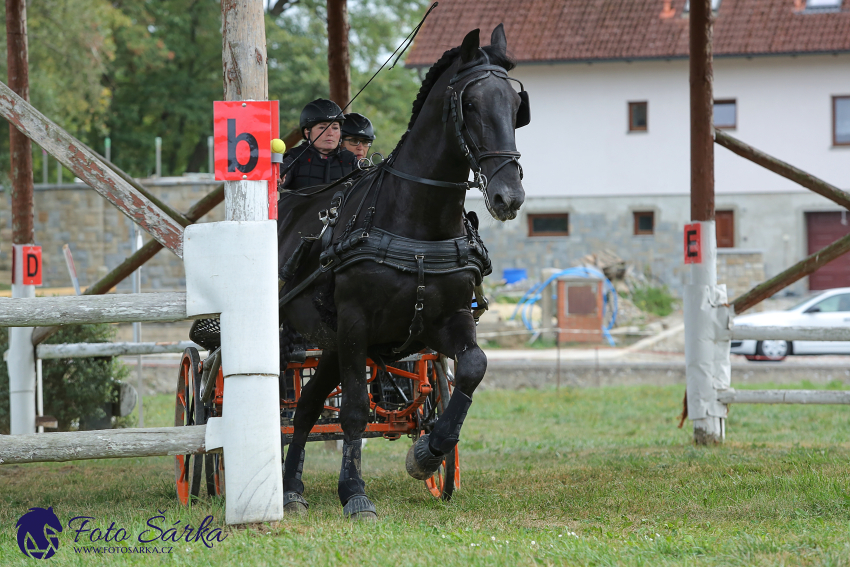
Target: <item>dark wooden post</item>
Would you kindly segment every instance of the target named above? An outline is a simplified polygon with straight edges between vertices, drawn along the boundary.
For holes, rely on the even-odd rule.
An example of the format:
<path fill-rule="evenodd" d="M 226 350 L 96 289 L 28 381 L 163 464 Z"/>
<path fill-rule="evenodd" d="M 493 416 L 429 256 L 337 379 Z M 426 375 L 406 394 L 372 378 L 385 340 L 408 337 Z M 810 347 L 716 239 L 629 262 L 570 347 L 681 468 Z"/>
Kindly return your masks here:
<path fill-rule="evenodd" d="M 349 27 L 347 8 L 347 0 L 327 0 L 328 28 L 328 58 L 329 76 L 330 98 L 342 108 L 346 106 L 350 99 L 350 60 L 348 44 Z"/>
<path fill-rule="evenodd" d="M 713 118 L 713 108 L 712 15 L 711 0 L 692 0 L 690 4 L 690 60 L 691 170 L 691 220 L 696 221 L 713 221 L 715 217 L 714 200 L 714 177 Z"/>
<path fill-rule="evenodd" d="M 10 124 L 11 184 L 12 239 L 14 244 L 28 244 L 34 242 L 32 148 L 30 139 Z M 28 66 L 28 51 L 25 0 L 6 0 L 7 63 L 8 69 L 8 86 L 24 100 L 29 101 Z"/>

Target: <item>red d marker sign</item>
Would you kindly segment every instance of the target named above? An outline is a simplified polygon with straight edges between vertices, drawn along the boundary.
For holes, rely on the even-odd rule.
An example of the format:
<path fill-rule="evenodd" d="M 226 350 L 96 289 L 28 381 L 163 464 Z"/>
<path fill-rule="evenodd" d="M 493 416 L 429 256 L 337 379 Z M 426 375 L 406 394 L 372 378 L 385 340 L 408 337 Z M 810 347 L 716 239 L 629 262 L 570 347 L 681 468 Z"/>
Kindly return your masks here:
<path fill-rule="evenodd" d="M 701 225 L 697 223 L 685 225 L 684 232 L 684 264 L 702 264 L 701 243 Z"/>
<path fill-rule="evenodd" d="M 42 286 L 42 250 L 40 246 L 22 245 L 14 245 L 12 262 L 13 270 L 13 283 L 38 286 Z"/>
<path fill-rule="evenodd" d="M 271 141 L 277 134 L 278 101 L 214 101 L 214 144 L 215 180 L 268 180 L 272 177 L 271 154 Z"/>

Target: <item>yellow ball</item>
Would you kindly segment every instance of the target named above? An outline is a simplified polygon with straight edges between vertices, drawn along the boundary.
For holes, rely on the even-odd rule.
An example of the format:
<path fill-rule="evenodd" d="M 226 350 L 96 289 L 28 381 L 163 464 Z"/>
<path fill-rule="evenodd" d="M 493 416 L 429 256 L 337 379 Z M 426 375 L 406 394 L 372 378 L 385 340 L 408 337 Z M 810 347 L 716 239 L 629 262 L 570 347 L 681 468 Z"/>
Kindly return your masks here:
<path fill-rule="evenodd" d="M 286 146 L 284 142 L 280 139 L 273 139 L 271 142 L 271 151 L 274 153 L 283 154 L 286 150 Z"/>

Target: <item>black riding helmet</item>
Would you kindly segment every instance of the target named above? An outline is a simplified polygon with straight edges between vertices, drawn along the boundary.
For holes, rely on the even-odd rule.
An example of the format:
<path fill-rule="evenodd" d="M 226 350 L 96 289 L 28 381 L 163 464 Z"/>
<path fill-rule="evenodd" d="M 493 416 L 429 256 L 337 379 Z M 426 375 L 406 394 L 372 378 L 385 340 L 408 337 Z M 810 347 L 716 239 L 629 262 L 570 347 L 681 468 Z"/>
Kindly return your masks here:
<path fill-rule="evenodd" d="M 370 141 L 375 141 L 375 136 L 373 126 L 369 119 L 358 113 L 350 113 L 345 115 L 345 121 L 341 128 L 341 132 L 342 136 L 366 139 Z"/>
<path fill-rule="evenodd" d="M 300 129 L 305 140 L 307 135 L 304 135 L 304 129 L 310 129 L 315 125 L 322 122 L 338 122 L 342 125 L 345 119 L 339 106 L 334 101 L 319 98 L 309 103 L 304 107 L 300 116 Z"/>

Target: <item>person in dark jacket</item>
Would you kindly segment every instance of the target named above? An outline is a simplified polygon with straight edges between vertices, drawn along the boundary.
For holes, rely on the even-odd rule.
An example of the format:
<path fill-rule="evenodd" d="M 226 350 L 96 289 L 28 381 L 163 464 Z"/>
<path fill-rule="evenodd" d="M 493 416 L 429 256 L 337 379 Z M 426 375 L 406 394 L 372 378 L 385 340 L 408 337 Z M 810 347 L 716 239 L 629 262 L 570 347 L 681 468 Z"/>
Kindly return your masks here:
<path fill-rule="evenodd" d="M 356 113 L 350 113 L 345 115 L 345 120 L 341 128 L 341 147 L 354 153 L 358 160 L 365 158 L 376 137 L 374 131 L 371 121 L 363 115 Z"/>
<path fill-rule="evenodd" d="M 287 171 L 280 187 L 295 190 L 311 186 L 327 184 L 340 178 L 353 171 L 356 166 L 357 158 L 352 152 L 339 147 L 341 127 L 345 119 L 339 106 L 332 101 L 325 99 L 316 99 L 305 106 L 300 117 L 300 127 L 305 141 L 293 148 L 284 155 L 281 171 Z"/>

